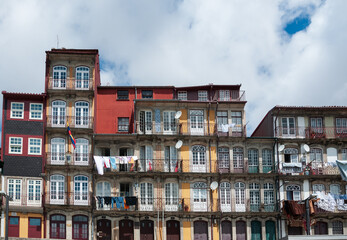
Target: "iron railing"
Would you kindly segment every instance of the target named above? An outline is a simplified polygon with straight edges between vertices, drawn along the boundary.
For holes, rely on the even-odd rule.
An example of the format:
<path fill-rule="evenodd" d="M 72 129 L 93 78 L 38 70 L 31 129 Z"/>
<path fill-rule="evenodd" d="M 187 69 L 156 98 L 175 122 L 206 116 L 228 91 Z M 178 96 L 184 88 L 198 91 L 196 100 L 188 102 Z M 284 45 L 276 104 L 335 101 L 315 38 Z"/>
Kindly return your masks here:
<path fill-rule="evenodd" d="M 82 128 L 89 129 L 93 128 L 94 122 L 94 117 L 88 116 L 58 116 L 48 115 L 47 118 L 47 127 L 66 128 L 67 128 L 67 122 L 71 128 Z"/>
<path fill-rule="evenodd" d="M 47 152 L 46 155 L 46 164 L 49 165 L 67 165 L 86 166 L 90 166 L 92 155 L 93 154 L 86 153 L 88 154 L 80 153 L 73 153 L 71 159 L 67 158 L 66 153 L 62 153 L 56 152 L 58 153 Z"/>
<path fill-rule="evenodd" d="M 59 79 L 55 79 L 51 77 L 49 79 L 48 85 L 48 89 L 53 89 L 80 90 L 93 90 L 93 84 L 94 86 L 93 79 L 91 78 L 87 79 L 83 80 L 84 79 L 80 80 L 73 78 Z"/>

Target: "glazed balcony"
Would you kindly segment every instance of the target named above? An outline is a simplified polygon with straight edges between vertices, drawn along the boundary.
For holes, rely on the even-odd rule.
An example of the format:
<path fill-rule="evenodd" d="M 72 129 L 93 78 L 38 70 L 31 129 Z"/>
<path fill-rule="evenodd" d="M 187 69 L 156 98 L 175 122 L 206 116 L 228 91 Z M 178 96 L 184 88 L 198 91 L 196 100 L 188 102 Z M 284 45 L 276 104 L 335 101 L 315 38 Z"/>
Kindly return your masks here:
<path fill-rule="evenodd" d="M 92 157 L 92 155 L 87 153 L 86 154 L 82 153 L 76 153 L 76 152 L 71 155 L 71 158 L 64 153 L 55 153 L 50 152 L 46 153 L 46 165 L 54 165 L 52 166 L 61 165 L 66 165 L 85 166 L 90 166 Z"/>
<path fill-rule="evenodd" d="M 94 124 L 94 117 L 88 116 L 56 116 L 48 115 L 47 118 L 47 127 L 58 128 L 67 128 L 67 123 L 69 123 L 70 128 L 71 128 L 92 129 Z"/>
<path fill-rule="evenodd" d="M 165 123 L 145 122 L 145 123 L 137 121 L 136 124 L 137 128 L 137 133 L 143 135 L 149 135 L 160 134 L 167 135 L 190 136 L 214 136 L 219 135 L 217 136 L 234 137 L 245 137 L 246 135 L 243 127 L 228 127 L 224 132 L 222 129 L 218 129 L 217 124 L 213 123 L 198 123 L 194 124 L 185 122 L 177 123 L 168 123 L 170 124 Z"/>
<path fill-rule="evenodd" d="M 287 128 L 277 127 L 274 135 L 275 137 L 284 138 L 297 138 L 316 139 L 343 138 L 347 138 L 347 128 L 343 127 L 303 127 Z"/>
<path fill-rule="evenodd" d="M 93 80 L 92 78 L 83 80 L 76 80 L 75 78 L 57 79 L 50 77 L 49 80 L 48 85 L 48 89 L 53 90 L 80 90 L 84 91 L 89 90 L 93 90 L 93 84 L 94 86 Z"/>
<path fill-rule="evenodd" d="M 47 192 L 45 195 L 45 204 L 48 205 L 64 205 L 85 206 L 89 206 L 91 205 L 91 201 L 93 194 L 92 192 L 83 193 L 63 192 Z"/>

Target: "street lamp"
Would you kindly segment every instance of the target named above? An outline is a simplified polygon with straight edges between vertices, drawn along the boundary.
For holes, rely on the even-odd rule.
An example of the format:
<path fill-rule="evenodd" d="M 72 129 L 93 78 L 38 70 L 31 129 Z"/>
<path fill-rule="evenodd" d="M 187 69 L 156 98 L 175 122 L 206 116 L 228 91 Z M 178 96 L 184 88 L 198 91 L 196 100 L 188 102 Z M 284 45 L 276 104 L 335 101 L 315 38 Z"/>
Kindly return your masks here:
<path fill-rule="evenodd" d="M 5 211 L 6 215 L 5 232 L 5 240 L 8 240 L 8 228 L 9 212 L 9 198 L 10 198 L 5 191 L 0 191 L 0 196 L 1 196 L 5 197 L 6 201 L 6 205 L 4 206 L 6 206 Z"/>

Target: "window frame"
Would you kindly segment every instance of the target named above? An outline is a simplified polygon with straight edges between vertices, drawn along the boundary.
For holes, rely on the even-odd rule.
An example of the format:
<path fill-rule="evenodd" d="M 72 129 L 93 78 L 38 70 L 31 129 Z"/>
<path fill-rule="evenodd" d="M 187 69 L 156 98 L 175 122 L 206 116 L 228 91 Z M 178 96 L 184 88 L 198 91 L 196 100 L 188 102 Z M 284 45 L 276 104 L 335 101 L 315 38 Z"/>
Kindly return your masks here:
<path fill-rule="evenodd" d="M 286 186 L 286 194 L 287 200 L 289 200 L 300 201 L 301 199 L 301 186 L 296 184 L 291 184 Z M 292 199 L 289 199 L 288 197 L 288 193 L 291 192 L 292 192 Z"/>
<path fill-rule="evenodd" d="M 117 90 L 117 100 L 129 100 L 129 90 Z M 122 92 L 125 93 L 126 91 L 126 94 L 121 94 Z"/>
<path fill-rule="evenodd" d="M 117 122 L 117 131 L 120 132 L 129 132 L 129 125 L 130 127 L 129 121 L 129 117 L 118 117 Z M 127 124 L 120 124 L 123 122 L 120 120 L 125 120 L 126 118 L 127 122 L 126 120 Z M 124 121 L 123 121 L 124 123 L 126 122 Z M 123 128 L 125 129 L 122 129 Z"/>
<path fill-rule="evenodd" d="M 50 221 L 49 229 L 50 237 L 50 238 L 57 239 L 65 239 L 66 237 L 66 216 L 61 214 L 52 214 L 49 219 Z M 57 237 L 52 237 L 52 225 L 53 223 L 57 224 Z M 64 217 L 64 220 L 53 220 L 51 219 L 55 216 L 60 216 Z M 64 231 L 60 231 L 60 224 L 64 224 Z M 63 236 L 60 236 L 60 233 L 63 233 Z"/>
<path fill-rule="evenodd" d="M 23 137 L 18 137 L 12 136 L 14 137 L 9 137 L 9 150 L 8 148 L 9 154 L 23 154 Z M 13 144 L 11 143 L 11 139 L 20 139 L 20 152 L 15 152 L 11 150 L 12 145 L 13 147 L 17 147 L 19 146 L 18 142 L 17 144 Z"/>
<path fill-rule="evenodd" d="M 28 205 L 40 205 L 41 203 L 42 185 L 42 181 L 37 179 L 29 179 L 27 185 L 27 199 Z M 31 194 L 30 192 L 30 186 L 34 186 L 32 188 L 33 190 Z M 31 201 L 30 199 L 31 195 L 33 199 Z M 34 183 L 29 183 L 32 181 Z M 40 191 L 37 191 L 38 190 Z"/>
<path fill-rule="evenodd" d="M 219 93 L 219 101 L 231 101 L 231 97 L 230 90 L 221 89 L 223 90 L 219 90 L 218 95 Z"/>
<path fill-rule="evenodd" d="M 335 122 L 336 126 L 336 133 L 339 134 L 347 134 L 347 118 L 345 117 L 337 117 Z M 338 123 L 339 121 L 339 125 Z"/>
<path fill-rule="evenodd" d="M 28 138 L 28 155 L 42 155 L 42 139 L 40 138 Z M 31 144 L 30 141 L 32 140 L 39 140 L 40 144 L 39 146 Z M 33 152 L 32 151 L 31 147 L 32 148 L 37 148 L 39 149 L 39 153 Z"/>
<path fill-rule="evenodd" d="M 8 178 L 7 181 L 7 189 L 8 195 L 10 198 L 10 202 L 14 203 L 13 204 L 19 205 L 21 204 L 22 196 L 21 197 L 22 189 L 22 179 L 14 178 Z M 10 189 L 10 184 L 13 184 L 12 188 L 12 192 Z M 19 193 L 18 190 L 18 185 L 19 187 Z M 12 181 L 14 182 L 11 182 Z"/>
<path fill-rule="evenodd" d="M 209 100 L 208 97 L 208 91 L 206 90 L 199 90 L 198 93 L 198 101 L 205 102 Z"/>
<path fill-rule="evenodd" d="M 188 93 L 187 95 L 187 91 L 178 91 L 177 95 L 177 99 L 183 101 L 187 101 L 188 98 L 187 97 Z"/>
<path fill-rule="evenodd" d="M 142 90 L 141 93 L 141 98 L 144 99 L 153 99 L 153 90 Z"/>
<path fill-rule="evenodd" d="M 295 117 L 281 117 L 281 122 L 282 132 L 281 130 L 282 136 L 295 136 L 296 134 L 296 121 Z M 291 121 L 292 119 L 292 123 Z"/>
<path fill-rule="evenodd" d="M 41 103 L 30 103 L 29 110 L 29 119 L 36 120 L 42 120 L 43 118 L 43 104 Z M 41 106 L 41 110 L 32 110 L 32 106 L 34 105 L 39 105 Z M 34 113 L 40 113 L 40 117 L 39 118 L 37 117 L 32 117 L 33 112 Z"/>
<path fill-rule="evenodd" d="M 90 75 L 90 68 L 86 66 L 79 66 L 75 68 L 75 89 L 89 89 Z M 80 76 L 77 75 L 80 74 Z"/>
<path fill-rule="evenodd" d="M 13 119 L 24 119 L 24 102 L 11 102 L 10 118 Z M 22 105 L 22 109 L 20 110 L 17 109 L 14 111 L 13 106 L 15 104 Z M 14 116 L 14 112 L 18 113 L 21 113 L 21 116 Z"/>

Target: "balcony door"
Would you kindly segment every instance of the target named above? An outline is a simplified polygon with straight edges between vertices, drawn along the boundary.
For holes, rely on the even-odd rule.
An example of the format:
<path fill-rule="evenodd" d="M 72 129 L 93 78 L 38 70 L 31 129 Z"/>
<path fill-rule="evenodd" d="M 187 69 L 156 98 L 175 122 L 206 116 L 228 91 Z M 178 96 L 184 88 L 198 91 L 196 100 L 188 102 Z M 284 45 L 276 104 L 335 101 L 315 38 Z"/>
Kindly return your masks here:
<path fill-rule="evenodd" d="M 203 135 L 204 133 L 204 115 L 203 110 L 190 110 L 190 130 L 192 135 Z"/>
<path fill-rule="evenodd" d="M 153 184 L 151 183 L 141 183 L 140 186 L 140 191 L 141 201 L 140 210 L 143 211 L 153 211 Z"/>
<path fill-rule="evenodd" d="M 224 212 L 231 212 L 231 188 L 230 183 L 226 182 L 222 182 L 220 185 L 220 197 L 221 211 Z"/>
<path fill-rule="evenodd" d="M 75 205 L 88 205 L 88 177 L 84 176 L 76 176 L 74 179 L 74 201 Z"/>
<path fill-rule="evenodd" d="M 177 149 L 173 146 L 165 146 L 165 153 L 164 170 L 166 172 L 177 172 L 178 170 Z"/>
<path fill-rule="evenodd" d="M 60 204 L 60 205 L 64 204 L 65 185 L 65 177 L 61 175 L 52 175 L 50 178 L 50 203 L 53 204 Z"/>
<path fill-rule="evenodd" d="M 241 182 L 237 182 L 236 184 L 235 182 L 235 193 L 236 199 L 235 204 L 236 212 L 245 212 L 246 208 L 245 201 L 245 184 Z"/>
<path fill-rule="evenodd" d="M 65 139 L 61 138 L 53 138 L 51 141 L 51 164 L 56 164 L 61 165 L 65 164 L 65 151 L 66 153 L 65 146 Z"/>
<path fill-rule="evenodd" d="M 193 184 L 193 211 L 207 211 L 207 184 L 202 182 L 198 182 Z"/>
<path fill-rule="evenodd" d="M 66 119 L 66 103 L 63 101 L 58 100 L 53 102 L 52 103 L 52 126 L 58 126 L 65 127 Z"/>
<path fill-rule="evenodd" d="M 178 209 L 178 184 L 176 183 L 166 183 L 165 186 L 165 210 L 168 211 L 177 211 Z"/>
<path fill-rule="evenodd" d="M 192 153 L 193 157 L 192 164 L 192 172 L 207 172 L 207 168 L 206 153 L 206 149 L 204 146 L 200 145 L 194 145 L 196 146 L 192 146 Z"/>
<path fill-rule="evenodd" d="M 76 102 L 75 107 L 75 126 L 78 127 L 88 127 L 89 121 L 89 104 L 88 102 L 84 102 L 80 101 L 82 102 Z"/>
<path fill-rule="evenodd" d="M 75 152 L 75 164 L 78 165 L 88 165 L 89 155 L 88 153 L 89 143 L 87 139 L 79 138 L 77 138 L 76 141 L 76 148 L 74 154 Z"/>
<path fill-rule="evenodd" d="M 163 114 L 164 132 L 164 134 L 172 134 L 176 132 L 176 125 L 175 116 L 176 112 L 174 111 L 164 111 Z"/>

